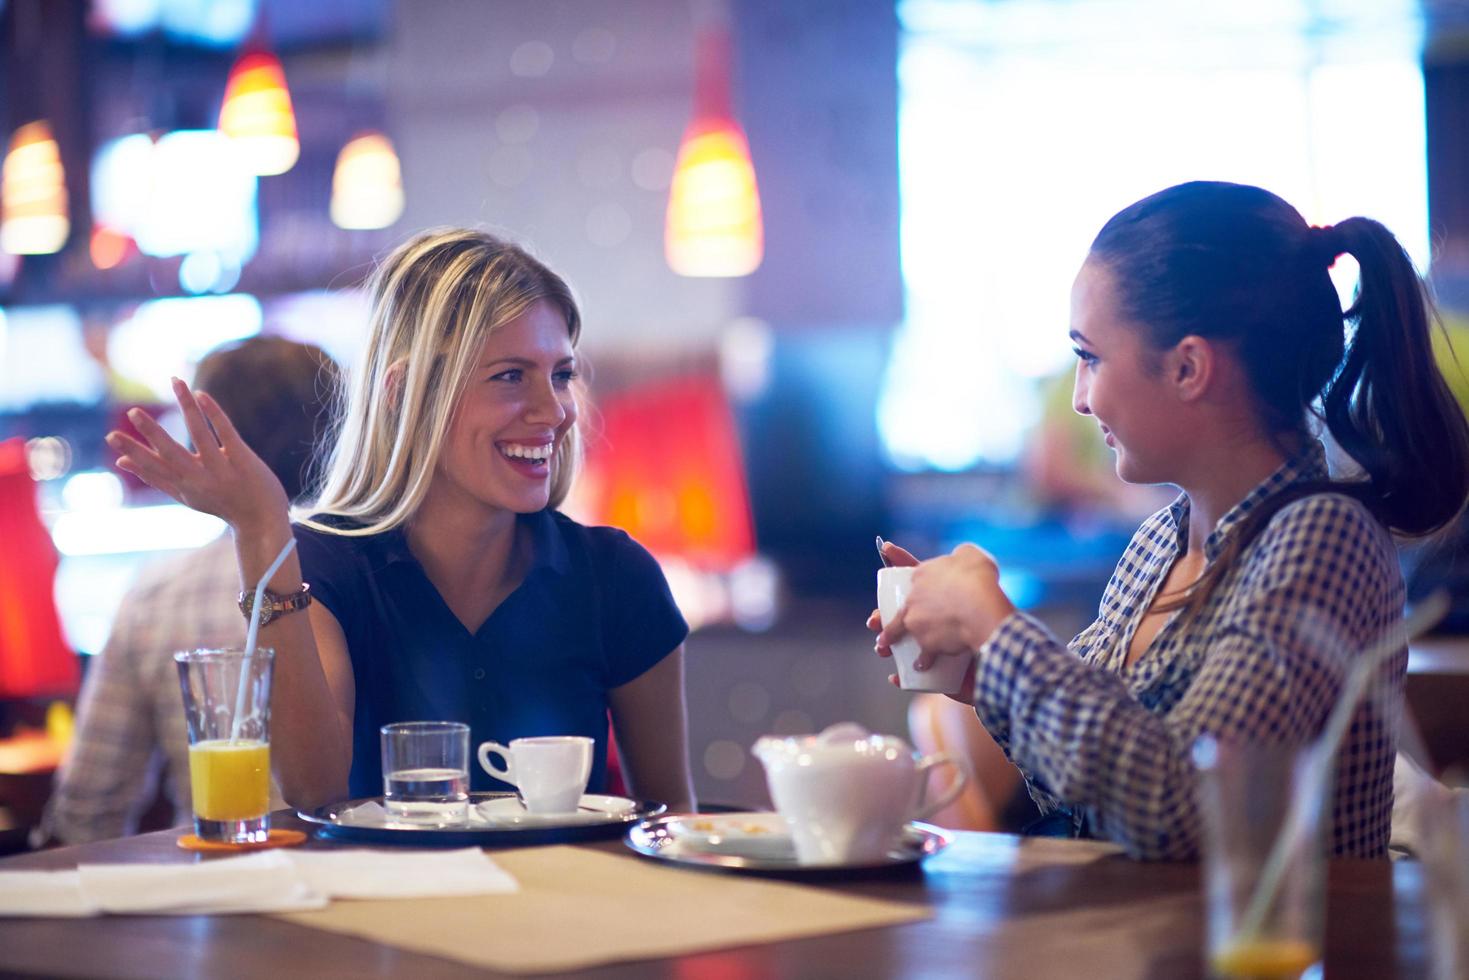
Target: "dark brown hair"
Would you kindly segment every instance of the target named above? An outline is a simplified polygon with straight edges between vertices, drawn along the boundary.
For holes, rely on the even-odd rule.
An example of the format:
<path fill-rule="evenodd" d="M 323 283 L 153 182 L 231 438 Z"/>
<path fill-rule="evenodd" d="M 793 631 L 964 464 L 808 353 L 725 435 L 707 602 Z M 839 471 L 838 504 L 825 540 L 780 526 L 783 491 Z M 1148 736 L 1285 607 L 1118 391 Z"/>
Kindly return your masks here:
<path fill-rule="evenodd" d="M 1251 512 L 1215 563 L 1180 603 L 1196 612 L 1236 557 L 1284 505 L 1311 493 L 1333 491 L 1357 498 L 1390 530 L 1413 537 L 1441 529 L 1460 512 L 1469 493 L 1469 426 L 1434 361 L 1430 342 L 1431 306 L 1411 260 L 1390 231 L 1374 220 L 1354 216 L 1327 228 L 1312 228 L 1286 201 L 1258 187 L 1218 182 L 1191 182 L 1171 187 L 1133 204 L 1110 219 L 1094 240 L 1089 257 L 1112 272 L 1124 318 L 1142 326 L 1152 349 L 1165 351 L 1190 334 L 1227 343 L 1234 349 L 1250 381 L 1263 428 L 1285 446 L 1306 436 L 1308 414 L 1321 418 L 1338 444 L 1362 469 L 1361 477 L 1290 488 Z M 1361 267 L 1356 301 L 1343 312 L 1327 270 L 1340 254 L 1350 254 Z"/>

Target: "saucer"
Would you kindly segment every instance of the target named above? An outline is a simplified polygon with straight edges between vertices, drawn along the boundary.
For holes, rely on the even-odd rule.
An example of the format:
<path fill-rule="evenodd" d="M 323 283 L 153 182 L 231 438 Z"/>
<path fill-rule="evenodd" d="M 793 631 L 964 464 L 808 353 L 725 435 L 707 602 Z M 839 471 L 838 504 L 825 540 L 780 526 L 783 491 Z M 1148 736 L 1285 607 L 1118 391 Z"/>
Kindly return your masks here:
<path fill-rule="evenodd" d="M 707 869 L 803 878 L 844 877 L 912 868 L 925 858 L 942 850 L 953 840 L 948 833 L 930 825 L 915 822 L 905 825 L 897 843 L 879 860 L 854 863 L 807 865 L 797 861 L 793 841 L 782 818 L 770 812 L 749 812 L 666 816 L 645 820 L 629 829 L 624 841 L 627 847 L 641 856 L 678 865 Z"/>
<path fill-rule="evenodd" d="M 572 813 L 540 814 L 528 812 L 517 796 L 507 796 L 488 800 L 475 805 L 472 821 L 477 825 L 500 828 L 565 827 L 622 822 L 639 806 L 634 800 L 617 796 L 586 794 L 579 801 L 577 810 Z"/>

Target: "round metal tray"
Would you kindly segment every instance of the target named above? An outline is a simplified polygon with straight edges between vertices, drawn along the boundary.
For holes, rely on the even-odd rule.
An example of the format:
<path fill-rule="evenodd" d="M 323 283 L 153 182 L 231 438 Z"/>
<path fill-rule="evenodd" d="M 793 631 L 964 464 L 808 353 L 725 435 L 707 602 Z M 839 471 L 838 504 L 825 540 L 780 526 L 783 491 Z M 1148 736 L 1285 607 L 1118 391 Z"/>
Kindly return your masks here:
<path fill-rule="evenodd" d="M 363 825 L 339 822 L 340 815 L 351 808 L 370 802 L 382 803 L 383 797 L 368 797 L 343 801 L 314 809 L 298 811 L 298 816 L 313 825 L 316 833 L 323 838 L 361 843 L 429 847 L 506 847 L 575 842 L 618 838 L 629 826 L 664 813 L 665 804 L 634 800 L 631 809 L 595 823 L 541 824 L 522 826 L 484 826 L 412 827 Z M 469 795 L 471 805 L 515 796 L 509 793 L 476 792 Z"/>
<path fill-rule="evenodd" d="M 905 825 L 900 840 L 882 861 L 846 865 L 802 865 L 797 861 L 788 837 L 781 840 L 751 840 L 747 848 L 738 841 L 724 840 L 717 848 L 698 836 L 680 832 L 682 824 L 701 819 L 700 815 L 675 815 L 648 819 L 630 828 L 625 838 L 626 846 L 640 856 L 676 865 L 707 870 L 808 879 L 839 878 L 910 872 L 924 859 L 940 851 L 952 842 L 950 834 L 934 826 L 915 822 Z M 737 814 L 717 814 L 721 820 L 741 815 Z M 750 814 L 753 818 L 769 816 L 765 814 Z"/>

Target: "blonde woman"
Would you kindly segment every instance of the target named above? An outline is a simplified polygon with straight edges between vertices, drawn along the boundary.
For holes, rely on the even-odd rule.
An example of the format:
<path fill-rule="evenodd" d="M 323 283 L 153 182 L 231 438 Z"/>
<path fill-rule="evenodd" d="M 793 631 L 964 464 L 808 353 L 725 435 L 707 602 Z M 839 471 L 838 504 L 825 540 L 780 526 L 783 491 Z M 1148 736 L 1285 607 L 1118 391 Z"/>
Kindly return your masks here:
<path fill-rule="evenodd" d="M 590 790 L 604 788 L 609 710 L 632 794 L 685 809 L 694 805 L 687 759 L 682 644 L 688 630 L 652 557 L 620 530 L 580 525 L 557 512 L 575 476 L 579 458 L 577 357 L 580 314 L 565 281 L 519 248 L 479 231 L 443 230 L 418 235 L 387 256 L 370 281 L 370 335 L 363 363 L 353 379 L 316 505 L 293 527 L 281 485 L 241 440 L 216 402 L 176 381 L 174 390 L 196 449 L 188 452 L 140 410 L 129 415 L 144 441 L 114 432 L 108 438 L 121 466 L 194 509 L 218 515 L 232 527 L 243 582 L 256 583 L 293 532 L 300 546 L 269 581 L 272 615 L 259 638 L 276 651 L 272 742 L 277 777 L 287 802 L 302 807 L 382 792 L 378 726 L 399 720 L 457 720 L 469 723 L 473 742 L 552 734 L 581 734 L 598 741 Z M 507 789 L 476 770 L 474 789 Z"/>

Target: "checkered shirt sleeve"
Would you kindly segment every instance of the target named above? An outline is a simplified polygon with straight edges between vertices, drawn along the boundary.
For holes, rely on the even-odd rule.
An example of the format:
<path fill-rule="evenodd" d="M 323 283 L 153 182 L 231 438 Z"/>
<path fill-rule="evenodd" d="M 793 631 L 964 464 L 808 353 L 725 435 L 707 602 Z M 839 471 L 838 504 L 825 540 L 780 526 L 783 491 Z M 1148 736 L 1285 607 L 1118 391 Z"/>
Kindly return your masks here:
<path fill-rule="evenodd" d="M 1176 613 L 1141 658 L 1127 666 L 1126 647 L 1178 551 L 1178 504 L 1141 526 L 1106 590 L 1098 619 L 1066 647 L 1030 616 L 1018 613 L 1006 619 L 981 649 L 974 693 L 978 717 L 1023 771 L 1043 812 L 1063 807 L 1084 814 L 1094 832 L 1141 858 L 1176 859 L 1196 856 L 1201 832 L 1190 748 L 1203 733 L 1236 742 L 1301 743 L 1318 736 L 1345 677 L 1344 651 L 1359 652 L 1399 620 L 1404 589 L 1390 537 L 1360 503 L 1343 495 L 1319 493 L 1285 506 L 1241 555 L 1198 616 L 1185 624 Z M 1384 668 L 1373 694 L 1358 711 L 1339 758 L 1330 852 L 1341 855 L 1382 856 L 1387 844 L 1391 812 L 1395 709 L 1407 658 L 1405 649 Z M 1244 502 L 1244 512 L 1279 487 L 1270 485 Z"/>

